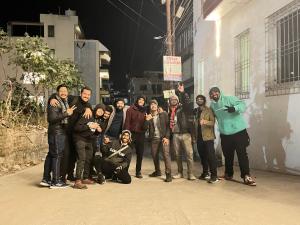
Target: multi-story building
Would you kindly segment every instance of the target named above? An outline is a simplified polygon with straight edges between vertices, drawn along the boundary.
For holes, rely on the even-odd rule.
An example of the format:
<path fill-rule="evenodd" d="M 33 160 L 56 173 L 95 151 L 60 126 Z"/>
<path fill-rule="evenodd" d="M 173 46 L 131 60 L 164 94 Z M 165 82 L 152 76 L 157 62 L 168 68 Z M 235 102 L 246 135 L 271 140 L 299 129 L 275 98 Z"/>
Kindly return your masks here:
<path fill-rule="evenodd" d="M 148 101 L 152 99 L 155 99 L 159 101 L 159 104 L 166 107 L 163 94 L 163 90 L 169 89 L 170 83 L 163 80 L 163 72 L 157 71 L 145 71 L 143 75 L 139 76 L 131 77 L 129 81 L 128 88 L 130 100 L 130 103 L 134 103 L 134 102 L 137 98 L 137 97 L 142 95 L 146 97 Z"/>
<path fill-rule="evenodd" d="M 194 100 L 194 73 L 193 68 L 194 70 L 193 63 L 194 63 L 193 56 L 193 50 L 194 52 L 193 45 L 193 0 L 176 0 L 176 7 L 175 11 L 177 16 L 174 17 L 175 25 L 174 23 L 175 37 L 175 56 L 181 56 L 182 66 L 182 72 L 183 76 L 182 79 L 185 86 L 185 90 L 190 95 L 192 100 Z"/>
<path fill-rule="evenodd" d="M 211 86 L 218 85 L 225 94 L 234 95 L 245 100 L 248 106 L 245 115 L 249 125 L 249 131 L 251 142 L 248 152 L 251 166 L 255 168 L 296 174 L 300 174 L 300 153 L 299 149 L 300 141 L 300 123 L 298 117 L 300 109 L 298 104 L 300 95 L 300 50 L 299 46 L 300 40 L 300 0 L 294 0 L 238 0 L 194 0 L 194 70 L 195 94 L 203 94 L 207 96 Z"/>
<path fill-rule="evenodd" d="M 100 102 L 100 71 L 102 67 L 110 63 L 110 51 L 97 40 L 85 40 L 78 17 L 75 11 L 70 10 L 66 10 L 65 15 L 45 14 L 40 14 L 40 22 L 31 23 L 25 22 L 9 22 L 7 28 L 8 35 L 12 41 L 17 38 L 23 37 L 26 32 L 31 36 L 38 36 L 43 37 L 48 46 L 52 51 L 54 56 L 60 60 L 64 60 L 68 59 L 74 61 L 79 67 L 81 74 L 81 76 L 86 85 L 90 86 L 93 90 L 91 100 L 92 105 Z M 25 86 L 31 91 L 31 86 L 25 78 L 23 81 Z M 14 73 L 12 67 L 7 67 L 7 73 L 11 74 Z M 4 76 L 1 69 L 0 76 L 0 81 L 4 80 Z M 7 58 L 4 58 L 4 63 L 7 63 Z M 40 96 L 41 100 L 44 96 Z"/>

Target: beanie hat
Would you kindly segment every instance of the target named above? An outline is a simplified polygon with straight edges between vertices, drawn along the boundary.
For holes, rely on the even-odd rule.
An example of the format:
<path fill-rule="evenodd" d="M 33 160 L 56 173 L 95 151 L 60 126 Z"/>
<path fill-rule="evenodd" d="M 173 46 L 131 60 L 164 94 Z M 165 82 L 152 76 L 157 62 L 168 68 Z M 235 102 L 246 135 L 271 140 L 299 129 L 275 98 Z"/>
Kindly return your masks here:
<path fill-rule="evenodd" d="M 149 102 L 149 105 L 154 104 L 156 104 L 158 107 L 158 103 L 157 100 L 153 99 Z"/>
<path fill-rule="evenodd" d="M 169 103 L 172 99 L 176 99 L 179 103 L 179 99 L 177 95 L 173 95 L 169 97 Z"/>
<path fill-rule="evenodd" d="M 121 132 L 120 139 L 122 137 L 124 133 L 128 133 L 129 135 L 129 141 L 132 142 L 132 133 L 128 130 L 124 130 Z"/>

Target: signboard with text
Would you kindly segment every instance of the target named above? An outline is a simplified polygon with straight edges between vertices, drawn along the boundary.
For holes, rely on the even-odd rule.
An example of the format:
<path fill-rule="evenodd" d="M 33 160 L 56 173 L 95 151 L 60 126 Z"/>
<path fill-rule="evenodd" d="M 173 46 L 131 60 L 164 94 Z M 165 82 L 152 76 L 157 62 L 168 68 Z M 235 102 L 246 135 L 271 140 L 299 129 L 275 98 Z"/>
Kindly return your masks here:
<path fill-rule="evenodd" d="M 181 57 L 171 56 L 163 56 L 163 61 L 164 79 L 166 81 L 182 81 L 182 72 L 181 61 Z"/>

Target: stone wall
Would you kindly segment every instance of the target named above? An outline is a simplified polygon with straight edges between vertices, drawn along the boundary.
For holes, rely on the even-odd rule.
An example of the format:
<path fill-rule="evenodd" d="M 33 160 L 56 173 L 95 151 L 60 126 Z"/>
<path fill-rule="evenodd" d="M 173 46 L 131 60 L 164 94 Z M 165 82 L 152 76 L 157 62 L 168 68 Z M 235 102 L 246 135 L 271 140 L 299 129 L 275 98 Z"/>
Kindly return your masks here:
<path fill-rule="evenodd" d="M 22 169 L 22 168 L 37 164 L 41 162 L 44 157 L 48 147 L 47 142 L 47 136 L 46 129 L 42 129 L 32 128 L 28 129 L 6 128 L 0 128 L 0 175 Z"/>

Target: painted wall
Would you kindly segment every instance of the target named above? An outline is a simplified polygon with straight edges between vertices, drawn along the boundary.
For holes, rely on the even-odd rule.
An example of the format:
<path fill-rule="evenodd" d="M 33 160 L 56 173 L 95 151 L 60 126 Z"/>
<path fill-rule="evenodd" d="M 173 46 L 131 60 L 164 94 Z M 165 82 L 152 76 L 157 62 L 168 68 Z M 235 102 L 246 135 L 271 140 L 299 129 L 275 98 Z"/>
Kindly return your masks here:
<path fill-rule="evenodd" d="M 230 11 L 219 20 L 215 21 L 203 21 L 201 14 L 201 1 L 194 0 L 194 47 L 195 95 L 202 93 L 207 96 L 210 86 L 217 85 L 228 95 L 234 95 L 235 88 L 234 47 L 234 37 L 249 28 L 250 32 L 250 98 L 246 100 L 247 108 L 245 115 L 249 125 L 248 131 L 251 139 L 251 144 L 248 150 L 251 168 L 275 171 L 286 173 L 300 174 L 300 121 L 297 117 L 300 111 L 299 102 L 300 94 L 284 95 L 279 96 L 265 97 L 265 20 L 266 18 L 292 1 L 288 0 L 258 0 L 246 1 Z"/>

